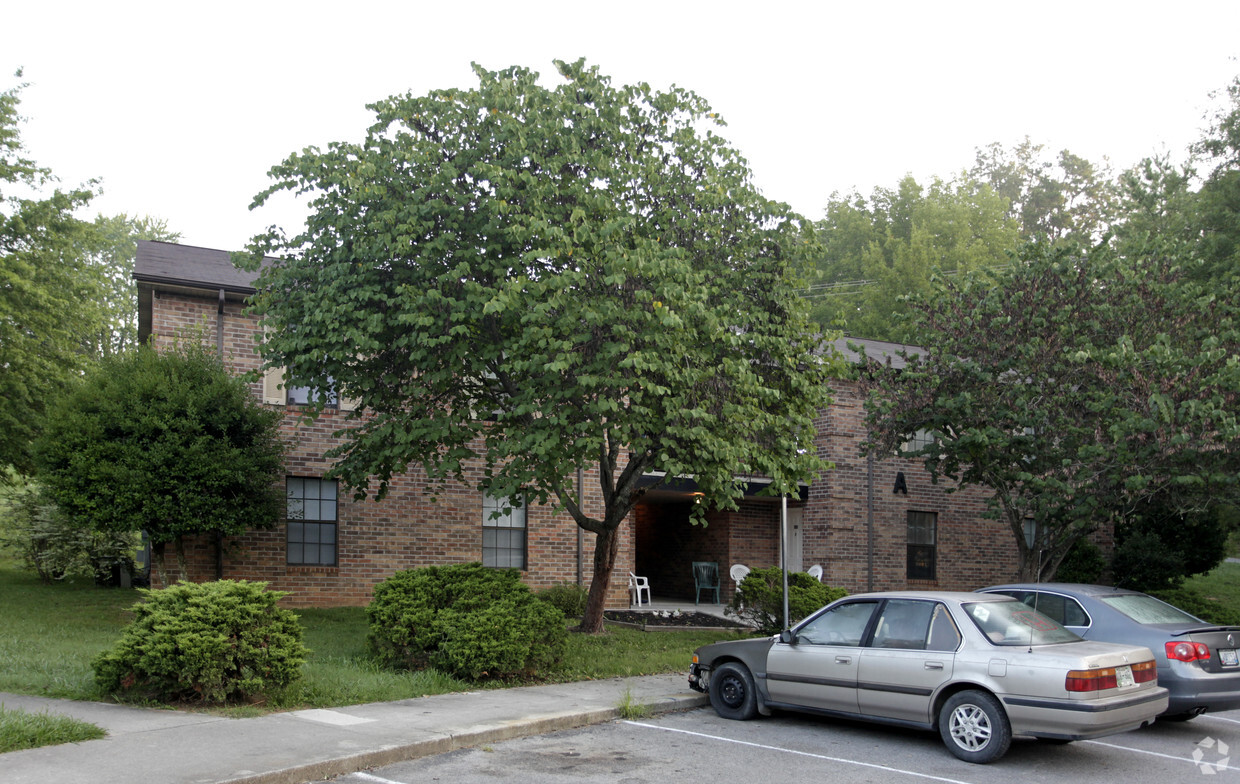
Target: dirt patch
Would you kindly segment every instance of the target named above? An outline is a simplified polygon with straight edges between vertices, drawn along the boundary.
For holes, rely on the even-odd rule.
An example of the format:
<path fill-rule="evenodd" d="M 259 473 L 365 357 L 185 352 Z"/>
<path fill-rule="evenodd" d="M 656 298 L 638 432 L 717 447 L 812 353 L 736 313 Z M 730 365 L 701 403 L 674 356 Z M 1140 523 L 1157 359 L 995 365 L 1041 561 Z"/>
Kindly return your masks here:
<path fill-rule="evenodd" d="M 702 628 L 741 629 L 745 627 L 735 621 L 710 614 L 694 611 L 669 612 L 665 614 L 660 611 L 619 611 L 609 610 L 604 613 L 605 620 L 650 628 Z"/>

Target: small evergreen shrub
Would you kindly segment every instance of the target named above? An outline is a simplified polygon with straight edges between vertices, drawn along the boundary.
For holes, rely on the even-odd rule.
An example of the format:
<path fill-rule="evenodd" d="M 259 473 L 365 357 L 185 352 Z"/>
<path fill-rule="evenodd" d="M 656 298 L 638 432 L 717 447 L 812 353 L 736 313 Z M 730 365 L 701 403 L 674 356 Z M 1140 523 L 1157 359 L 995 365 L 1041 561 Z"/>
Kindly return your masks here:
<path fill-rule="evenodd" d="M 136 570 L 134 556 L 140 545 L 140 535 L 134 532 L 96 531 L 66 517 L 39 485 L 23 481 L 14 481 L 5 487 L 6 477 L 0 475 L 0 548 L 8 549 L 47 584 L 69 577 L 89 575 L 101 586 L 115 585 L 118 572 L 125 571 L 132 575 Z"/>
<path fill-rule="evenodd" d="M 588 599 L 588 589 L 574 583 L 562 583 L 540 591 L 536 594 L 537 598 L 550 604 L 557 609 L 567 618 L 577 618 L 584 615 Z"/>
<path fill-rule="evenodd" d="M 367 638 L 378 659 L 390 667 L 414 669 L 435 668 L 462 679 L 501 679 L 533 674 L 561 658 L 568 637 L 563 613 L 546 601 L 539 601 L 519 579 L 519 571 L 488 568 L 476 563 L 420 568 L 399 572 L 376 586 L 371 604 L 366 608 L 371 630 Z"/>
<path fill-rule="evenodd" d="M 266 582 L 224 581 L 204 583 L 179 583 L 161 590 L 141 590 L 147 599 L 133 608 L 135 618 L 123 631 L 119 642 L 92 662 L 97 684 L 107 693 L 168 701 L 197 701 L 215 703 L 250 699 L 297 680 L 307 652 L 302 643 L 302 629 L 296 615 L 276 604 L 287 592 L 266 591 Z"/>
<path fill-rule="evenodd" d="M 763 634 L 776 634 L 783 628 L 783 583 L 782 570 L 777 566 L 751 570 L 742 581 L 726 612 L 756 627 Z M 805 572 L 788 572 L 788 585 L 789 624 L 795 623 L 832 601 L 847 595 L 845 589 L 828 587 Z"/>
<path fill-rule="evenodd" d="M 1075 543 L 1057 569 L 1055 575 L 1055 581 L 1060 582 L 1093 584 L 1100 581 L 1106 567 L 1106 560 L 1100 548 L 1090 540 L 1082 538 Z"/>
<path fill-rule="evenodd" d="M 1199 591 L 1186 587 L 1175 588 L 1150 592 L 1158 598 L 1210 623 L 1229 626 L 1240 625 L 1240 610 L 1204 595 Z"/>

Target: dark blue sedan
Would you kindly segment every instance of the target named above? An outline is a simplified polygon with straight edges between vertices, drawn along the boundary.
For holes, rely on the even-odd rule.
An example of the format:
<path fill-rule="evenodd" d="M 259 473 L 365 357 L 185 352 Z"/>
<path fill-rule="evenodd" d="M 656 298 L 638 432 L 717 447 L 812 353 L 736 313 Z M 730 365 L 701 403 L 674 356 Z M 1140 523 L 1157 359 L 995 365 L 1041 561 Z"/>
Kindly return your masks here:
<path fill-rule="evenodd" d="M 1158 665 L 1158 683 L 1171 693 L 1168 708 L 1159 718 L 1166 720 L 1187 720 L 1206 712 L 1240 709 L 1240 627 L 1211 624 L 1147 594 L 1129 590 L 1092 585 L 1059 583 L 1023 583 L 986 587 L 980 591 L 1011 596 L 1049 616 L 1086 639 L 1145 646 L 1154 652 Z"/>

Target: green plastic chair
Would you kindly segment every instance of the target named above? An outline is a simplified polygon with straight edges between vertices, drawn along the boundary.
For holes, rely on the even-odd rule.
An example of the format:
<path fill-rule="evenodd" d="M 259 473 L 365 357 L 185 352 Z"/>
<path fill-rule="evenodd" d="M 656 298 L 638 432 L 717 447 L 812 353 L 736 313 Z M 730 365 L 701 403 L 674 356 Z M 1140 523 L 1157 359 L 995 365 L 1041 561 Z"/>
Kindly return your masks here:
<path fill-rule="evenodd" d="M 692 566 L 695 585 L 695 605 L 700 603 L 700 598 L 702 590 L 713 591 L 715 604 L 720 603 L 720 589 L 718 567 L 717 562 L 692 562 Z"/>

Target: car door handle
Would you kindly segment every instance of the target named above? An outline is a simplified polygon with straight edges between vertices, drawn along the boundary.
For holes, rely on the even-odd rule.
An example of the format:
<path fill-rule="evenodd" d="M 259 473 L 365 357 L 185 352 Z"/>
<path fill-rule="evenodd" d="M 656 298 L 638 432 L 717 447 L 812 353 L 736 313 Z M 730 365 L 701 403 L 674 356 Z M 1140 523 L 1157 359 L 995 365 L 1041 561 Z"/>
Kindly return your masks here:
<path fill-rule="evenodd" d="M 924 663 L 924 669 L 929 670 L 941 670 L 945 668 L 942 662 L 932 661 L 928 661 Z"/>
<path fill-rule="evenodd" d="M 835 658 L 836 663 L 845 664 L 851 663 L 851 657 L 847 656 L 837 655 Z"/>

